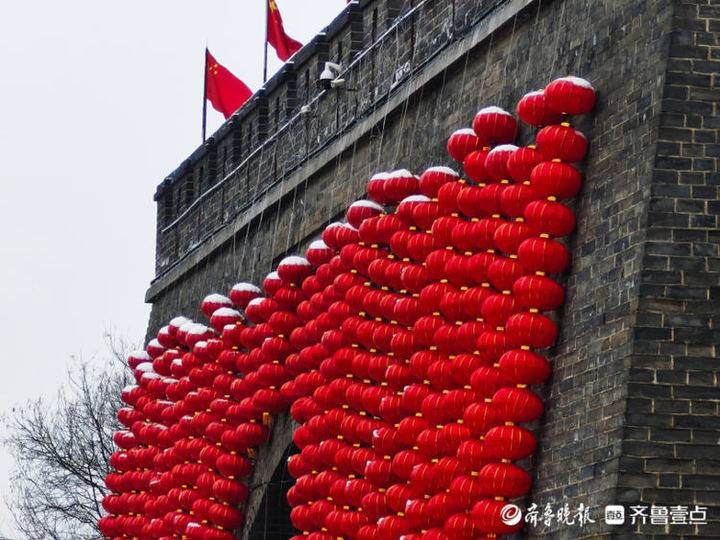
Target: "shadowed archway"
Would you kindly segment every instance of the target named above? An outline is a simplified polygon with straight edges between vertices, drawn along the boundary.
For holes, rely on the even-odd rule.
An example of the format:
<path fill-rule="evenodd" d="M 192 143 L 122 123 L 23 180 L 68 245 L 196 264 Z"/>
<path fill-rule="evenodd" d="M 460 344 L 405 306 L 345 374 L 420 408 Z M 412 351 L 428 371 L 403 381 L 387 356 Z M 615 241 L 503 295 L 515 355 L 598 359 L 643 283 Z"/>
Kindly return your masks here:
<path fill-rule="evenodd" d="M 262 502 L 249 533 L 248 540 L 286 540 L 295 534 L 296 532 L 290 520 L 290 513 L 291 509 L 286 498 L 287 490 L 296 482 L 289 473 L 287 467 L 288 457 L 300 451 L 292 442 L 285 451 L 271 478 L 266 487 Z"/>

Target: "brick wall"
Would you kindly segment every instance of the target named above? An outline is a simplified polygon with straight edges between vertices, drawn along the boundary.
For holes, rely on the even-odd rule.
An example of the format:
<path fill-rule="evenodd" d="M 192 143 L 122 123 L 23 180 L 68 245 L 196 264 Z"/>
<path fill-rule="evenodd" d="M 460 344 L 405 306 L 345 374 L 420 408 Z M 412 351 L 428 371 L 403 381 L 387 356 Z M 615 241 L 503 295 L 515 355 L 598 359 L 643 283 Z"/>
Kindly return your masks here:
<path fill-rule="evenodd" d="M 720 211 L 718 159 L 720 152 L 718 137 L 720 90 L 717 78 L 720 68 L 720 8 L 707 2 L 685 1 L 675 3 L 668 61 L 661 111 L 656 156 L 648 194 L 647 236 L 644 248 L 633 349 L 629 365 L 628 402 L 620 464 L 619 497 L 627 503 L 642 504 L 708 506 L 711 524 L 664 527 L 641 524 L 633 530 L 647 534 L 675 533 L 707 538 L 720 536 L 720 445 L 720 430 L 717 347 L 720 342 L 720 231 L 717 224 Z"/>
<path fill-rule="evenodd" d="M 178 313 L 199 317 L 197 303 L 207 292 L 225 291 L 238 280 L 259 281 L 285 253 L 298 251 L 363 192 L 368 176 L 380 170 L 403 167 L 419 172 L 431 165 L 450 164 L 444 145 L 449 132 L 468 124 L 479 106 L 493 103 L 511 109 L 521 95 L 569 72 L 590 79 L 600 91 L 595 115 L 579 119 L 578 127 L 590 137 L 585 186 L 577 201 L 578 229 L 568 243 L 573 255 L 559 342 L 553 352 L 553 376 L 545 391 L 547 412 L 537 429 L 541 446 L 533 464 L 536 481 L 527 503 L 594 507 L 594 523 L 582 529 L 556 525 L 527 529 L 527 537 L 592 538 L 632 534 L 718 536 L 716 523 L 689 530 L 681 528 L 605 526 L 600 511 L 608 503 L 707 505 L 718 519 L 720 435 L 718 416 L 717 361 L 720 265 L 718 222 L 717 120 L 720 14 L 708 3 L 661 0 L 512 0 L 501 2 L 436 0 L 419 5 L 372 48 L 364 52 L 344 76 L 357 92 L 333 92 L 313 102 L 312 112 L 243 154 L 245 161 L 175 225 L 159 232 L 158 257 L 163 273 L 147 294 L 153 304 L 149 333 Z M 409 4 L 361 1 L 366 45 L 375 8 L 380 22 L 412 9 Z M 302 96 L 304 66 L 316 64 L 306 57 L 298 63 L 298 90 Z M 283 455 L 284 442 L 263 449 L 267 456 Z M 521 139 L 528 141 L 533 133 L 524 129 Z"/>

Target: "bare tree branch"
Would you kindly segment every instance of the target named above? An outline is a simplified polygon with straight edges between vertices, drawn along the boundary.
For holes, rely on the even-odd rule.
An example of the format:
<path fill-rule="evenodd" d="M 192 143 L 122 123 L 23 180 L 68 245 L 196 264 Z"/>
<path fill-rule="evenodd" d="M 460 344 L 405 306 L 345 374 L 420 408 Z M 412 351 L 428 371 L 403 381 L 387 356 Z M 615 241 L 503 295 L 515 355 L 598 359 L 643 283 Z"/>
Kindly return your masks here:
<path fill-rule="evenodd" d="M 7 417 L 1 419 L 3 436 L 1 440 L 15 460 L 15 465 L 11 478 L 11 500 L 7 503 L 19 530 L 27 539 L 87 540 L 101 538 L 96 523 L 102 514 L 101 501 L 106 492 L 104 477 L 110 471 L 108 461 L 113 450 L 112 435 L 119 427 L 115 413 L 121 405 L 120 390 L 130 381 L 125 362 L 127 346 L 123 341 L 107 337 L 113 359 L 98 369 L 85 362 L 69 372 L 67 382 L 59 389 L 56 399 L 51 402 L 41 399 L 30 401 Z"/>

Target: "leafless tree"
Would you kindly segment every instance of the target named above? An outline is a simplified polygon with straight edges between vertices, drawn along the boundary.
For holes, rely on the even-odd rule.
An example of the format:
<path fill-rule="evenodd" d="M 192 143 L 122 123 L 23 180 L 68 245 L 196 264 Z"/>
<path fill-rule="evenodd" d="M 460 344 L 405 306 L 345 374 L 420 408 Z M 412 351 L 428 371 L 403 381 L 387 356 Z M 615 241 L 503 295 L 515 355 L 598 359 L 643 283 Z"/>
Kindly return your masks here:
<path fill-rule="evenodd" d="M 96 522 L 102 513 L 101 500 L 105 493 L 104 478 L 109 471 L 108 461 L 113 450 L 112 435 L 120 427 L 115 416 L 120 405 L 120 389 L 129 382 L 129 373 L 116 360 L 125 358 L 123 343 L 108 339 L 113 359 L 99 367 L 97 363 L 79 362 L 76 368 L 69 371 L 67 380 L 54 400 L 38 399 L 28 402 L 3 419 L 4 429 L 3 443 L 14 458 L 15 465 L 11 478 L 11 499 L 8 506 L 15 519 L 17 529 L 28 539 L 86 540 L 101 537 Z"/>

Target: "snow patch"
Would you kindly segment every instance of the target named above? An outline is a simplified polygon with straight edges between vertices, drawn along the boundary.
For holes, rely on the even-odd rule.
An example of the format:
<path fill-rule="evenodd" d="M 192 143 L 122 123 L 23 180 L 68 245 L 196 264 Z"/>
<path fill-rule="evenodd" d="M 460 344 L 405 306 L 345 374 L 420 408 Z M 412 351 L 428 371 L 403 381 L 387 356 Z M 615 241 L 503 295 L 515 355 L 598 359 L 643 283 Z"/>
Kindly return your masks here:
<path fill-rule="evenodd" d="M 145 363 L 141 363 L 136 366 L 135 370 L 142 372 L 154 372 L 154 368 L 152 363 L 148 362 L 143 362 Z"/>
<path fill-rule="evenodd" d="M 477 114 L 500 114 L 509 116 L 513 116 L 509 112 L 499 107 L 495 106 L 489 106 L 483 108 L 479 110 Z"/>
<path fill-rule="evenodd" d="M 434 166 L 429 168 L 424 172 L 428 173 L 428 172 L 445 174 L 456 177 L 459 177 L 459 174 L 454 170 L 449 167 L 443 166 Z"/>
<path fill-rule="evenodd" d="M 384 210 L 382 206 L 372 201 L 366 200 L 359 200 L 352 203 L 349 208 L 369 208 L 377 210 L 382 212 Z"/>
<path fill-rule="evenodd" d="M 190 335 L 199 335 L 203 334 L 208 331 L 208 327 L 202 324 L 197 323 L 193 325 L 188 329 L 187 333 Z"/>
<path fill-rule="evenodd" d="M 501 152 L 506 152 L 508 151 L 513 152 L 519 149 L 516 145 L 508 144 L 502 144 L 504 145 L 499 145 L 491 149 L 489 153 L 488 154 L 496 153 Z"/>
<path fill-rule="evenodd" d="M 329 249 L 329 246 L 322 240 L 316 240 L 312 242 L 311 243 L 308 249 L 319 250 L 325 250 Z"/>
<path fill-rule="evenodd" d="M 176 316 L 170 321 L 169 325 L 174 327 L 179 328 L 186 323 L 191 321 L 187 317 L 183 316 Z"/>
<path fill-rule="evenodd" d="M 261 293 L 261 289 L 255 285 L 247 282 L 243 282 L 237 284 L 233 286 L 231 290 L 235 291 L 246 292 L 252 292 Z"/>
<path fill-rule="evenodd" d="M 411 202 L 431 202 L 430 198 L 424 195 L 418 194 L 414 194 L 416 195 L 411 195 L 405 198 L 401 201 L 400 200 L 400 204 Z"/>
<path fill-rule="evenodd" d="M 579 77 L 573 76 L 567 76 L 559 79 L 558 80 L 566 81 L 581 87 L 589 89 L 594 91 L 594 88 L 590 82 L 585 79 Z"/>
<path fill-rule="evenodd" d="M 406 169 L 398 169 L 400 170 L 391 171 L 393 172 L 389 173 L 389 178 L 415 178 L 415 176 L 411 172 Z"/>
<path fill-rule="evenodd" d="M 234 309 L 227 307 L 221 307 L 213 312 L 212 316 L 229 317 L 239 317 L 241 316 L 240 312 Z"/>
<path fill-rule="evenodd" d="M 225 296 L 217 293 L 214 293 L 207 296 L 203 299 L 203 303 L 212 303 L 231 304 L 231 300 Z"/>
<path fill-rule="evenodd" d="M 180 326 L 178 330 L 185 333 L 190 330 L 190 328 L 194 326 L 196 323 L 190 320 L 188 320 L 188 321 L 181 326 Z"/>
<path fill-rule="evenodd" d="M 476 135 L 475 131 L 471 128 L 464 128 L 454 131 L 451 136 L 460 135 L 469 135 L 476 136 Z"/>
<path fill-rule="evenodd" d="M 288 256 L 280 261 L 278 266 L 282 265 L 305 266 L 311 266 L 309 261 L 303 257 L 299 256 Z"/>

